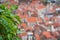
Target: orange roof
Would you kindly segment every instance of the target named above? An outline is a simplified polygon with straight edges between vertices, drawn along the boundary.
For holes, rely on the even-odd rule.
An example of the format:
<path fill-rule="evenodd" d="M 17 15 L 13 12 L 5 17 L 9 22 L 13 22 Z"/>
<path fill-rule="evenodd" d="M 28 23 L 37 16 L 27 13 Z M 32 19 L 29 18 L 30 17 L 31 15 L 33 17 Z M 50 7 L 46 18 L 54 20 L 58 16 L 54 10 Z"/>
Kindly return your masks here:
<path fill-rule="evenodd" d="M 32 1 L 32 4 L 35 4 L 36 2 L 37 1 Z"/>
<path fill-rule="evenodd" d="M 21 19 L 26 18 L 29 16 L 26 14 L 22 15 L 22 13 L 19 13 L 17 14 Z"/>
<path fill-rule="evenodd" d="M 22 23 L 21 26 L 23 26 L 25 29 L 27 27 L 26 23 Z"/>
<path fill-rule="evenodd" d="M 49 19 L 49 18 L 45 16 L 44 19 L 46 21 L 50 20 Z"/>
<path fill-rule="evenodd" d="M 25 33 L 20 34 L 20 37 L 27 36 L 27 35 L 26 31 Z M 19 36 L 19 35 L 18 34 L 18 36 Z"/>
<path fill-rule="evenodd" d="M 48 38 L 52 37 L 50 34 L 50 32 L 43 32 L 43 35 L 47 37 Z"/>
<path fill-rule="evenodd" d="M 36 17 L 29 17 L 31 18 L 27 18 L 27 22 L 36 22 L 36 20 L 37 22 Z"/>
<path fill-rule="evenodd" d="M 52 35 L 53 33 L 53 37 L 57 37 L 57 32 L 53 32 Z"/>
<path fill-rule="evenodd" d="M 26 18 L 29 16 L 26 14 L 23 15 L 25 19 Z"/>
<path fill-rule="evenodd" d="M 46 7 L 42 4 L 41 4 L 36 8 L 38 9 L 42 9 Z"/>
<path fill-rule="evenodd" d="M 16 11 L 18 16 L 21 16 L 23 12 L 24 11 L 22 11 L 18 9 Z"/>
<path fill-rule="evenodd" d="M 18 2 L 14 0 L 9 0 L 10 2 L 10 3 L 14 4 L 18 4 Z"/>
<path fill-rule="evenodd" d="M 28 30 L 32 31 L 34 29 L 31 27 L 26 27 L 25 30 L 27 31 Z"/>
<path fill-rule="evenodd" d="M 28 7 L 28 10 L 33 11 L 34 11 L 34 9 L 30 7 Z"/>
<path fill-rule="evenodd" d="M 37 18 L 37 22 L 38 20 L 41 24 L 42 23 L 42 19 L 41 18 Z"/>
<path fill-rule="evenodd" d="M 18 9 L 15 11 L 18 13 L 20 13 L 20 10 Z"/>
<path fill-rule="evenodd" d="M 40 40 L 40 36 L 37 34 L 35 34 L 36 40 Z"/>
<path fill-rule="evenodd" d="M 24 17 L 25 16 L 19 15 L 19 16 L 22 20 Z"/>
<path fill-rule="evenodd" d="M 24 11 L 27 11 L 29 9 L 26 7 L 24 7 Z"/>
<path fill-rule="evenodd" d="M 59 27 L 60 25 L 60 23 L 59 24 L 58 22 L 53 24 L 54 26 L 55 27 Z"/>

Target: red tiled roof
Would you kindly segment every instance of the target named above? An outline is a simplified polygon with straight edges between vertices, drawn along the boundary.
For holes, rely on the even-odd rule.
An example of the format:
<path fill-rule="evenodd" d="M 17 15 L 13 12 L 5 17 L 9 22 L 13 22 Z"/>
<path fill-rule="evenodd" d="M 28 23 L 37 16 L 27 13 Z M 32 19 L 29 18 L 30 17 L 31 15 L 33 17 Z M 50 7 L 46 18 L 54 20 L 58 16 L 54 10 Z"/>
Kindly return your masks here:
<path fill-rule="evenodd" d="M 37 21 L 41 23 L 43 22 L 42 18 L 37 18 Z"/>
<path fill-rule="evenodd" d="M 49 19 L 46 15 L 44 18 L 45 21 L 49 21 Z"/>
<path fill-rule="evenodd" d="M 37 34 L 35 34 L 35 36 L 36 40 L 40 40 L 40 36 Z"/>
<path fill-rule="evenodd" d="M 51 37 L 50 32 L 43 32 L 43 35 L 47 37 L 47 38 L 51 38 L 52 36 Z"/>
<path fill-rule="evenodd" d="M 28 16 L 26 13 L 24 16 L 23 14 L 24 18 L 25 18 L 29 17 Z"/>
<path fill-rule="evenodd" d="M 26 23 L 22 23 L 21 25 L 24 29 L 25 28 L 27 27 Z"/>
<path fill-rule="evenodd" d="M 50 20 L 47 16 L 44 16 L 44 17 L 43 21 L 42 18 L 38 17 L 39 13 L 38 15 L 38 10 L 40 10 L 46 8 L 48 6 L 50 6 L 50 4 L 49 4 L 46 6 L 43 5 L 43 3 L 39 4 L 38 1 L 33 0 L 29 5 L 24 2 L 19 5 L 17 10 L 17 14 L 22 20 L 23 22 L 25 17 L 26 21 L 26 24 L 24 21 L 23 23 L 18 26 L 20 26 L 24 28 L 25 32 L 29 30 L 32 31 L 33 31 L 33 28 L 32 27 L 28 27 L 27 24 L 28 23 L 36 23 L 36 25 L 34 25 L 34 30 L 38 31 L 39 33 L 40 27 L 42 29 L 44 29 L 44 28 L 39 26 L 41 25 L 42 22 L 42 26 L 43 24 L 46 28 L 46 26 L 49 27 L 49 25 L 54 25 L 52 26 L 56 27 L 60 26 L 60 23 L 57 22 L 58 19 L 59 21 L 60 19 L 56 18 L 58 17 L 53 16 L 51 19 L 53 21 L 55 21 L 56 19 L 56 22 L 52 24 L 48 22 L 50 22 Z M 52 37 L 53 36 L 49 33 L 51 32 L 46 32 L 48 31 L 42 33 L 42 35 L 46 36 L 48 38 Z M 58 5 L 58 7 L 56 6 L 54 7 L 49 8 L 48 12 L 53 12 L 51 13 L 55 12 L 56 7 L 57 8 L 60 8 Z M 31 16 L 31 17 L 27 14 L 27 10 L 28 10 L 32 13 L 31 14 L 37 15 L 37 17 L 35 17 Z M 36 40 L 40 40 L 40 36 L 36 33 L 34 33 L 34 34 L 36 38 Z M 19 37 L 26 36 L 27 36 L 27 33 L 23 33 L 18 35 Z M 11 0 L 9 1 L 13 4 L 17 4 L 19 3 L 13 0 Z M 9 9 L 11 5 L 10 4 L 6 6 L 8 7 Z M 40 25 L 37 24 L 37 22 L 40 23 Z M 45 25 L 43 23 L 44 20 Z M 53 32 L 54 36 L 56 35 L 54 34 Z M 51 6 L 52 6 L 52 5 L 51 4 Z M 24 13 L 24 14 L 23 15 L 23 13 Z"/>
<path fill-rule="evenodd" d="M 60 25 L 60 23 L 56 22 L 58 23 L 54 23 L 53 26 L 55 27 L 59 27 Z"/>
<path fill-rule="evenodd" d="M 18 4 L 18 2 L 14 0 L 9 0 L 10 2 L 10 3 L 14 4 Z"/>
<path fill-rule="evenodd" d="M 41 9 L 45 8 L 46 7 L 42 4 L 41 4 L 36 8 L 40 10 Z"/>
<path fill-rule="evenodd" d="M 27 18 L 27 22 L 36 22 L 36 20 L 37 22 L 36 17 L 29 17 L 31 18 Z"/>
<path fill-rule="evenodd" d="M 22 36 L 27 36 L 27 35 L 26 31 L 25 33 L 23 33 L 17 36 L 24 37 Z"/>
<path fill-rule="evenodd" d="M 31 30 L 29 31 L 33 31 L 33 28 L 32 27 L 29 27 L 25 28 L 26 31 Z"/>

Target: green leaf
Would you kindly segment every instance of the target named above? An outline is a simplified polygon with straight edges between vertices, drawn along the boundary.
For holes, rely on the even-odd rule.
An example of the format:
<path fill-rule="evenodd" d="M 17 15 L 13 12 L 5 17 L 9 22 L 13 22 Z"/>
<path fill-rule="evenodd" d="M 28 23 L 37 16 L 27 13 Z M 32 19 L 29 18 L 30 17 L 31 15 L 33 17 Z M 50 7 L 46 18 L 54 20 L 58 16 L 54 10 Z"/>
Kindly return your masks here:
<path fill-rule="evenodd" d="M 3 38 L 0 34 L 0 40 L 3 40 Z"/>
<path fill-rule="evenodd" d="M 17 36 L 17 31 L 18 29 L 17 24 L 20 24 L 21 23 L 20 18 L 16 15 L 11 12 L 17 8 L 17 6 L 16 5 L 12 5 L 10 9 L 7 8 L 7 5 L 9 4 L 0 4 L 0 36 L 1 34 L 0 39 L 3 40 L 19 40 L 19 38 L 15 36 Z"/>
<path fill-rule="evenodd" d="M 5 10 L 0 9 L 0 12 L 3 12 Z"/>

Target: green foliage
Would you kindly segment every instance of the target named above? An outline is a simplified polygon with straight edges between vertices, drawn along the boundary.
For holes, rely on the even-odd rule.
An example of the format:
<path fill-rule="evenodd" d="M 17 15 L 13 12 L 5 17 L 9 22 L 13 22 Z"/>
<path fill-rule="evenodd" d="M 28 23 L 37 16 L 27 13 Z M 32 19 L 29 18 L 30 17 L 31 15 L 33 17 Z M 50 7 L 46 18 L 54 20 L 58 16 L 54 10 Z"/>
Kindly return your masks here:
<path fill-rule="evenodd" d="M 16 9 L 17 9 L 17 6 L 15 5 L 11 5 L 10 9 L 9 7 L 8 9 L 7 6 L 9 4 L 0 4 L 0 40 L 19 40 L 18 36 L 17 38 L 18 31 L 17 33 L 18 29 L 17 24 L 20 24 L 21 23 L 20 18 L 16 15 L 11 12 Z"/>

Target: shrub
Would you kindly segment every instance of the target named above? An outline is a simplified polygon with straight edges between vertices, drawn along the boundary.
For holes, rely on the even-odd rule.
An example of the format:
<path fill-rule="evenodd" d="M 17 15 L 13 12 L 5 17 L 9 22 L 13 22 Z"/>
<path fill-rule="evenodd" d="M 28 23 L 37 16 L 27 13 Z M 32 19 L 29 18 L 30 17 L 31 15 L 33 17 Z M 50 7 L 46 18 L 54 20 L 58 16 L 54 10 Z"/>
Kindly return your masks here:
<path fill-rule="evenodd" d="M 17 9 L 17 6 L 15 5 L 11 5 L 11 7 L 9 8 L 6 6 L 9 4 L 7 4 L 3 3 L 5 4 L 0 4 L 0 40 L 20 40 L 17 36 L 18 32 L 17 34 L 18 29 L 17 24 L 20 24 L 21 23 L 20 18 L 16 15 L 11 12 L 16 9 Z"/>

